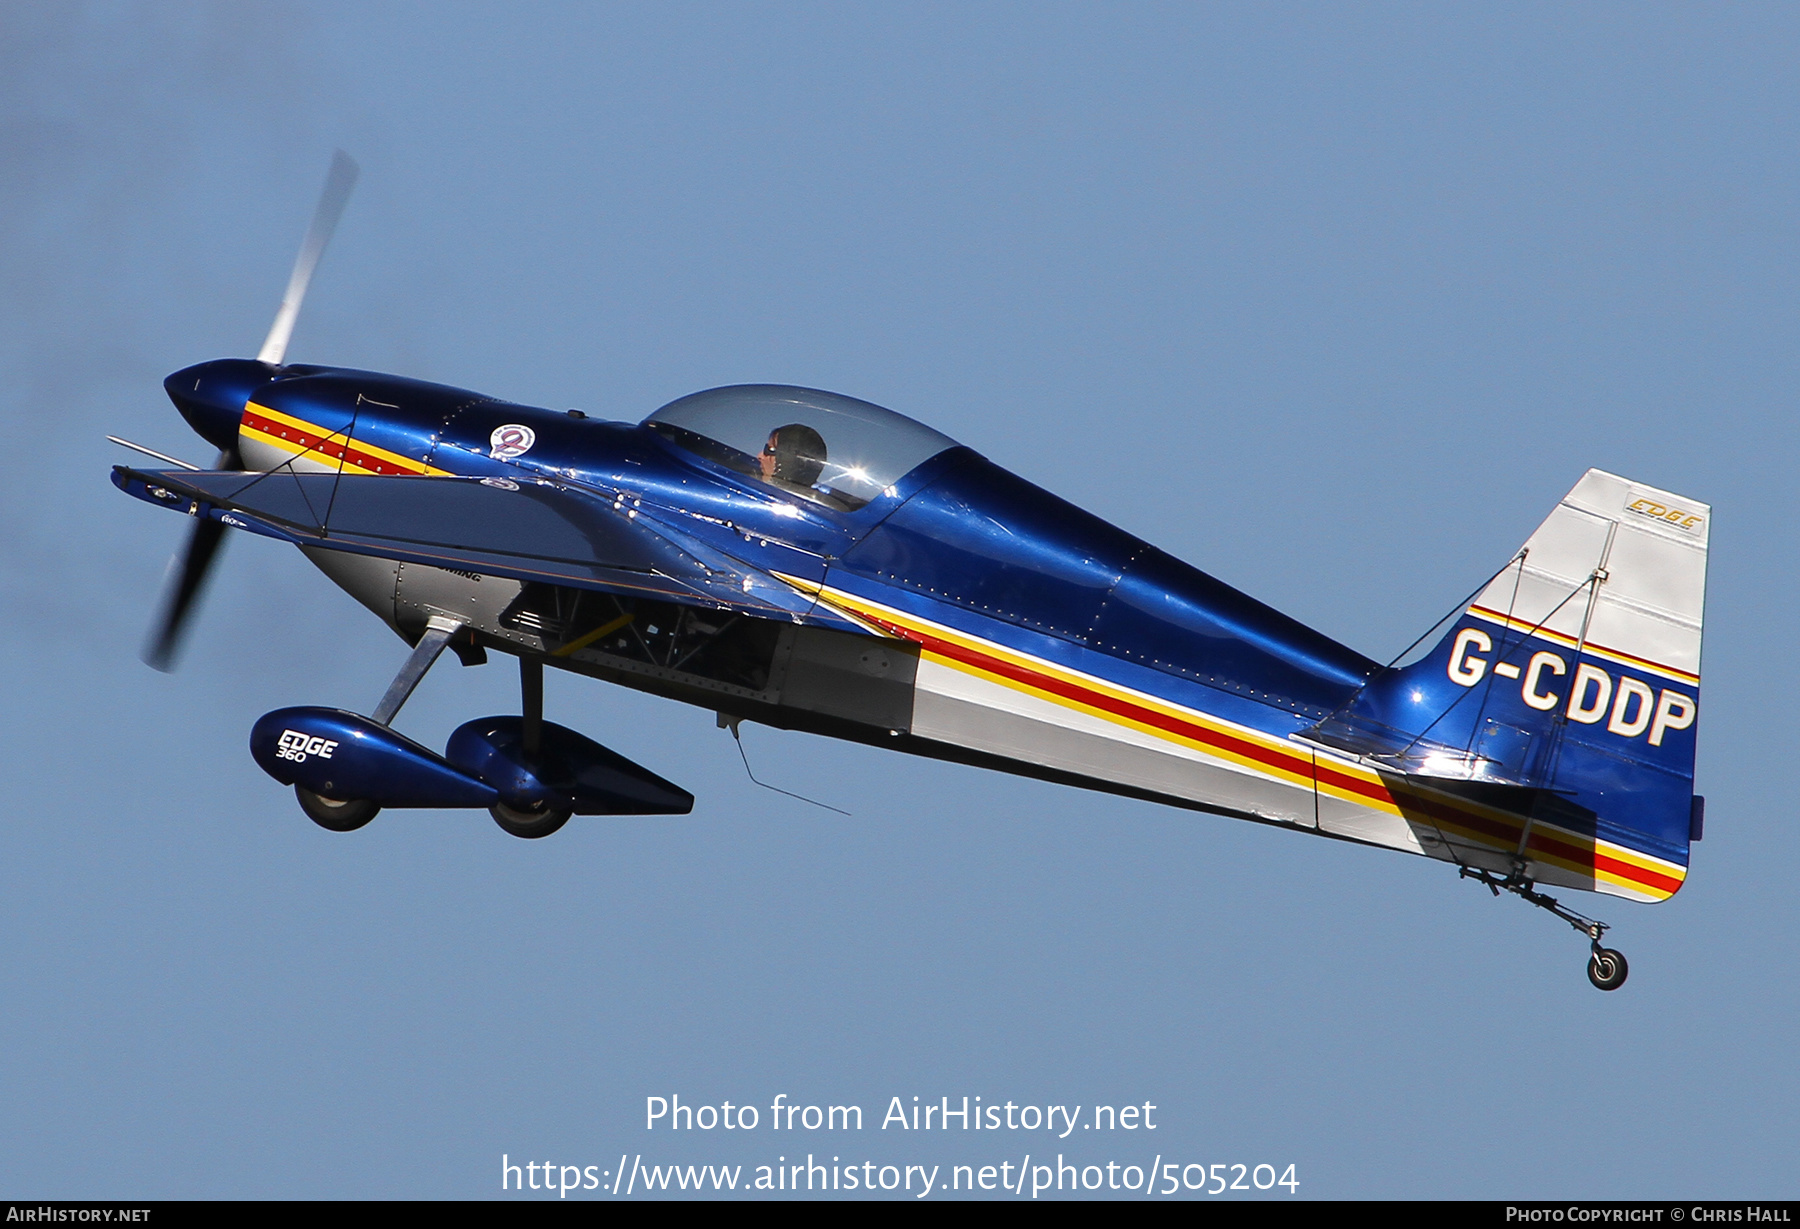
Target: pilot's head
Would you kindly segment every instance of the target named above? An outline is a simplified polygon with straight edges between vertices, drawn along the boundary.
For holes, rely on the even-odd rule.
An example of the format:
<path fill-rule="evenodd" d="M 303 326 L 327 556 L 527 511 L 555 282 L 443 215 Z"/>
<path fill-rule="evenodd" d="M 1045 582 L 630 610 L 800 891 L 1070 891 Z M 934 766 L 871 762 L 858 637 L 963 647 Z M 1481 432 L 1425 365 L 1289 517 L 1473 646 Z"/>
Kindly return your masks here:
<path fill-rule="evenodd" d="M 765 480 L 774 480 L 808 488 L 818 480 L 827 457 L 826 445 L 821 435 L 812 427 L 798 423 L 781 426 L 772 431 L 759 457 L 761 473 Z"/>

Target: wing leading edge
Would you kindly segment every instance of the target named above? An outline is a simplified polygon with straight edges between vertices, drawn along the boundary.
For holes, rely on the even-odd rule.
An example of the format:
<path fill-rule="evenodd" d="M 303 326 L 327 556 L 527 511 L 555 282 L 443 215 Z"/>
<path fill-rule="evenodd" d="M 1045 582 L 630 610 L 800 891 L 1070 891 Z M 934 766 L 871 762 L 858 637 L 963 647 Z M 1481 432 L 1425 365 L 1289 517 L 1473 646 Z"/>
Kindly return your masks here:
<path fill-rule="evenodd" d="M 327 473 L 143 470 L 114 467 L 113 483 L 136 498 L 294 544 L 492 575 L 727 609 L 743 614 L 854 627 L 789 584 L 662 525 L 653 526 L 622 504 L 548 479 L 502 480 L 464 477 L 339 475 Z"/>

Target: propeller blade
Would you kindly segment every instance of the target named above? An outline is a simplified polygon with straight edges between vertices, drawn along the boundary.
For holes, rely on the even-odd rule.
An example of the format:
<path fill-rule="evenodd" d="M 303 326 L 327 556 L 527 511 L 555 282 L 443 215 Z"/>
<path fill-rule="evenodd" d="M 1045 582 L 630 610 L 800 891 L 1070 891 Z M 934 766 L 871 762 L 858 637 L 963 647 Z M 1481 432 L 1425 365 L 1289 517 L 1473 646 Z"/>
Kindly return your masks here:
<path fill-rule="evenodd" d="M 207 578 L 227 527 L 216 521 L 201 518 L 194 526 L 185 549 L 172 573 L 159 621 L 143 652 L 143 661 L 165 674 L 173 669 L 190 615 Z"/>
<path fill-rule="evenodd" d="M 208 519 L 197 521 L 179 560 L 171 559 L 170 578 L 155 631 L 146 642 L 142 655 L 144 662 L 162 672 L 172 672 L 178 656 L 188 620 L 207 579 L 225 533 L 225 525 Z M 235 446 L 218 454 L 212 467 L 215 471 L 241 469 L 241 460 Z M 177 465 L 198 469 L 176 460 Z"/>
<path fill-rule="evenodd" d="M 258 356 L 259 361 L 278 366 L 282 363 L 312 274 L 330 239 L 342 214 L 359 172 L 358 164 L 341 149 L 334 154 L 318 205 L 296 260 L 288 286 L 270 331 Z"/>

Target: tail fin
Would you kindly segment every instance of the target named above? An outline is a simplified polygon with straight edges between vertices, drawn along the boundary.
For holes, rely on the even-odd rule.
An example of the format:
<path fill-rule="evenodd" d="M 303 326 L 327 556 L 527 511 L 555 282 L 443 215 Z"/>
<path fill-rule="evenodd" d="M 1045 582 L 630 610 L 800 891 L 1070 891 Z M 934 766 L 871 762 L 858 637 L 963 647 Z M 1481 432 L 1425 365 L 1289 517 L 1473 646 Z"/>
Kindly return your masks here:
<path fill-rule="evenodd" d="M 1439 790 L 1511 811 L 1525 819 L 1468 847 L 1498 848 L 1516 837 L 1514 856 L 1535 878 L 1650 900 L 1672 895 L 1685 875 L 1692 819 L 1703 601 L 1711 507 L 1596 470 L 1589 470 L 1516 555 L 1460 614 L 1433 652 L 1410 666 L 1382 671 L 1346 707 L 1311 732 L 1315 740 L 1354 752 L 1406 777 L 1406 787 Z"/>

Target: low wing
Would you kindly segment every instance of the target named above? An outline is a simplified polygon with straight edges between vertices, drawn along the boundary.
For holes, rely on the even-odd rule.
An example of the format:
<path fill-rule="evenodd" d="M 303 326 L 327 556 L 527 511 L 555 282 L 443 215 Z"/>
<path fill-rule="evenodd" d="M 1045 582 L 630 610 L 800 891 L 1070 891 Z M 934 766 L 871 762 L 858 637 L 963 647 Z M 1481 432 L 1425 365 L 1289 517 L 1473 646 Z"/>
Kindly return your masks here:
<path fill-rule="evenodd" d="M 837 623 L 836 618 L 786 583 L 663 526 L 654 526 L 613 502 L 563 484 L 541 479 L 518 481 L 461 477 L 310 474 L 292 472 L 158 471 L 114 467 L 113 483 L 134 497 L 295 544 L 493 575 L 728 609 L 753 616 Z"/>

